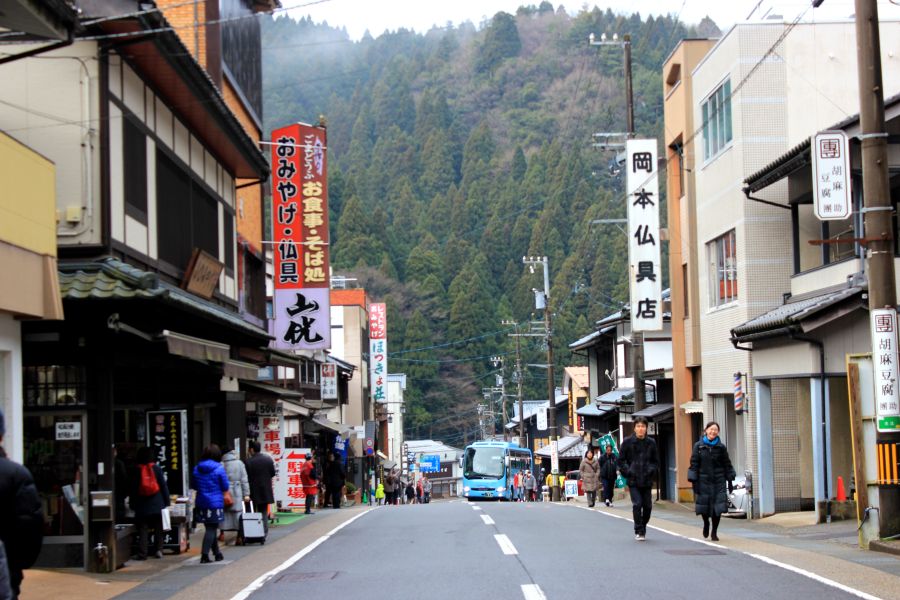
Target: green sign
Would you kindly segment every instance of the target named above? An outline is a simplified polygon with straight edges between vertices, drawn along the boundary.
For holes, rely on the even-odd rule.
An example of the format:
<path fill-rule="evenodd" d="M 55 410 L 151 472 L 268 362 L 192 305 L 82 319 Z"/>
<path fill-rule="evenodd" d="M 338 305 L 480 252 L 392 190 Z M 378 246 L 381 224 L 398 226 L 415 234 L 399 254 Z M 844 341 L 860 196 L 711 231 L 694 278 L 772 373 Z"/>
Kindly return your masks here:
<path fill-rule="evenodd" d="M 877 430 L 880 432 L 885 432 L 900 431 L 900 416 L 886 416 L 877 418 Z"/>

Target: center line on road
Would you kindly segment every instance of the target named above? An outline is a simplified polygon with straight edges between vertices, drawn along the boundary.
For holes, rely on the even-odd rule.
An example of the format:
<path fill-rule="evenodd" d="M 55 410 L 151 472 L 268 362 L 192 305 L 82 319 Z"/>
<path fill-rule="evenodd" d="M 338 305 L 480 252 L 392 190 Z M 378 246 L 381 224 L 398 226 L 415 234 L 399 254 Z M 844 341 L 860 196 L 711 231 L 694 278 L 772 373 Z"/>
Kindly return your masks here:
<path fill-rule="evenodd" d="M 521 587 L 525 600 L 546 600 L 546 597 L 539 585 L 535 584 L 522 584 Z"/>
<path fill-rule="evenodd" d="M 479 511 L 482 510 L 481 507 L 477 506 L 472 506 L 473 510 Z"/>
<path fill-rule="evenodd" d="M 495 523 L 493 519 L 488 515 L 481 515 L 481 518 L 486 525 L 494 525 Z"/>
<path fill-rule="evenodd" d="M 505 555 L 517 555 L 518 553 L 516 549 L 512 543 L 506 535 L 502 534 L 495 534 L 494 537 L 501 549 Z"/>

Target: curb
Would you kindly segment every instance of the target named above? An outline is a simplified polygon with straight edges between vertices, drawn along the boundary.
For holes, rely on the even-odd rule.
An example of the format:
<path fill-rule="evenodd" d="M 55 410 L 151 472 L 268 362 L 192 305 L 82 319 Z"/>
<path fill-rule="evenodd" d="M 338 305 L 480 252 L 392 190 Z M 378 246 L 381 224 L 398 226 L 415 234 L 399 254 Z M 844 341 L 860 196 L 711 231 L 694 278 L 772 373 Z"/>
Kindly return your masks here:
<path fill-rule="evenodd" d="M 900 544 L 882 541 L 872 541 L 869 545 L 869 550 L 885 553 L 897 556 L 900 556 Z"/>

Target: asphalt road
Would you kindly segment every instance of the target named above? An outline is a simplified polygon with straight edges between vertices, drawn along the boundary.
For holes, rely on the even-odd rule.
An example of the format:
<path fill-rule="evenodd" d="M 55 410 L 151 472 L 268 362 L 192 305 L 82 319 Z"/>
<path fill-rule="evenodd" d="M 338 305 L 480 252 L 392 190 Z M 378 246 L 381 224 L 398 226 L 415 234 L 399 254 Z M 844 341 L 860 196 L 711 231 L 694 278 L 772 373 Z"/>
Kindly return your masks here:
<path fill-rule="evenodd" d="M 808 598 L 819 600 L 854 598 L 860 596 L 715 544 L 704 543 L 654 529 L 652 519 L 646 542 L 635 542 L 630 521 L 595 510 L 551 504 L 478 503 L 454 502 L 380 508 L 364 514 L 326 538 L 289 567 L 275 574 L 249 596 L 250 600 L 282 600 L 288 597 L 337 597 L 350 594 L 368 597 L 458 599 L 538 599 L 638 597 L 695 600 L 718 600 Z"/>

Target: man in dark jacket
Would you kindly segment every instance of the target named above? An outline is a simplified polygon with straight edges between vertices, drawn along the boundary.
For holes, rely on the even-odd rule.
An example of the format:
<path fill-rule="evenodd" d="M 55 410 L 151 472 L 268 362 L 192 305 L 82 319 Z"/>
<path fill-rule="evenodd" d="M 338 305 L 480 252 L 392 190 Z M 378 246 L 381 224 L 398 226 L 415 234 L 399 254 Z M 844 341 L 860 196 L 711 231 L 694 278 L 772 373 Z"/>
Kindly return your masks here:
<path fill-rule="evenodd" d="M 647 435 L 648 423 L 646 418 L 639 416 L 634 418 L 634 434 L 624 441 L 621 448 L 618 462 L 620 472 L 627 481 L 632 502 L 635 537 L 636 541 L 644 541 L 646 537 L 646 526 L 649 521 L 652 509 L 652 496 L 651 492 L 653 481 L 658 469 L 658 454 L 656 442 Z"/>
<path fill-rule="evenodd" d="M 338 509 L 341 507 L 341 502 L 343 494 L 343 488 L 345 484 L 345 474 L 341 464 L 332 453 L 329 453 L 327 463 L 324 472 L 324 482 L 329 494 L 326 498 L 330 498 L 333 509 Z"/>
<path fill-rule="evenodd" d="M 260 443 L 252 440 L 249 444 L 249 456 L 247 460 L 246 467 L 250 488 L 250 497 L 256 511 L 260 512 L 263 516 L 264 531 L 268 532 L 269 516 L 268 518 L 269 505 L 274 503 L 273 488 L 272 484 L 273 478 L 277 476 L 274 460 L 268 455 L 260 452 Z"/>
<path fill-rule="evenodd" d="M 13 600 L 18 598 L 24 570 L 32 566 L 36 560 L 42 546 L 43 534 L 43 519 L 41 502 L 33 479 L 27 468 L 6 458 L 6 453 L 0 445 L 0 522 L 0 540 L 5 546 Z M 5 434 L 5 418 L 0 410 L 0 444 Z"/>

